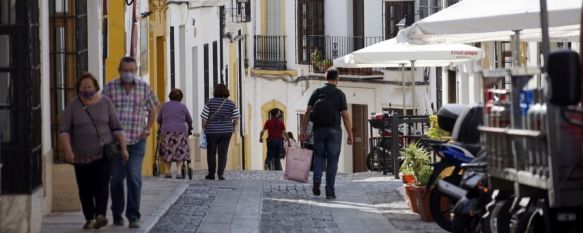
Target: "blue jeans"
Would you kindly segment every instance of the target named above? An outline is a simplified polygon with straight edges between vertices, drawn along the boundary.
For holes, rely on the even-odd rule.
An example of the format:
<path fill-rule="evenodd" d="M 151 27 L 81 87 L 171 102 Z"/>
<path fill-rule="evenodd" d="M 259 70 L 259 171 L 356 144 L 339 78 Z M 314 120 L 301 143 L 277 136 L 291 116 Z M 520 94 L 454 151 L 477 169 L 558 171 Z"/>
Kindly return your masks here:
<path fill-rule="evenodd" d="M 315 156 L 314 161 L 314 168 L 313 182 L 321 182 L 323 170 L 324 160 L 327 161 L 326 184 L 325 189 L 327 193 L 334 192 L 335 179 L 338 168 L 338 162 L 341 149 L 342 135 L 342 131 L 334 128 L 325 127 L 327 128 L 319 128 L 314 131 L 314 152 Z"/>
<path fill-rule="evenodd" d="M 128 192 L 127 197 L 127 203 L 126 216 L 129 221 L 139 221 L 141 216 L 139 211 L 140 205 L 142 181 L 141 173 L 143 160 L 145 152 L 145 147 L 146 143 L 145 139 L 143 139 L 132 145 L 128 145 L 127 147 L 129 154 L 129 161 L 124 163 L 121 156 L 115 156 L 112 160 L 112 177 L 110 185 L 112 202 L 111 209 L 114 216 L 121 216 L 125 206 L 124 197 L 124 185 L 123 181 L 127 176 L 127 188 Z"/>
<path fill-rule="evenodd" d="M 281 153 L 283 149 L 283 140 L 281 139 L 271 139 L 267 145 L 268 147 L 267 153 L 267 157 L 265 163 L 269 165 L 270 170 L 282 170 L 280 159 L 281 159 Z"/>

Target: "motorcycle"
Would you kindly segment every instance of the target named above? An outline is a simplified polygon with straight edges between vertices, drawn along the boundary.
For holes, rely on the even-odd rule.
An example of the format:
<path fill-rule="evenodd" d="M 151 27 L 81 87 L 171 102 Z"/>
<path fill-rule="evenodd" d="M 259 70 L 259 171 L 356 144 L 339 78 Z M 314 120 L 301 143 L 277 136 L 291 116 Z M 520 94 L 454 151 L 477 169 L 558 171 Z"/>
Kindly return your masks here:
<path fill-rule="evenodd" d="M 492 194 L 488 187 L 487 164 L 487 154 L 484 150 L 472 163 L 462 164 L 463 176 L 459 185 L 465 192 L 458 192 L 456 197 L 459 199 L 453 209 L 452 232 L 458 233 L 487 232 L 489 224 L 488 219 L 482 217 L 487 211 L 486 207 L 491 201 Z M 442 187 L 444 192 L 453 195 L 447 191 L 455 190 L 451 187 Z"/>
<path fill-rule="evenodd" d="M 472 162 L 481 150 L 479 144 L 479 133 L 476 127 L 482 123 L 482 106 L 470 107 L 465 105 L 453 104 L 449 104 L 442 107 L 437 113 L 438 119 L 438 123 L 441 128 L 452 133 L 452 138 L 454 142 L 435 142 L 430 145 L 440 159 L 439 162 L 433 163 L 433 172 L 426 187 L 430 192 L 429 196 L 430 210 L 434 220 L 439 226 L 448 231 L 452 231 L 452 226 L 454 205 L 468 192 L 458 186 L 462 178 L 462 164 Z M 452 171 L 438 181 L 439 176 L 440 178 L 446 170 Z M 438 184 L 432 190 L 431 187 L 436 183 Z"/>

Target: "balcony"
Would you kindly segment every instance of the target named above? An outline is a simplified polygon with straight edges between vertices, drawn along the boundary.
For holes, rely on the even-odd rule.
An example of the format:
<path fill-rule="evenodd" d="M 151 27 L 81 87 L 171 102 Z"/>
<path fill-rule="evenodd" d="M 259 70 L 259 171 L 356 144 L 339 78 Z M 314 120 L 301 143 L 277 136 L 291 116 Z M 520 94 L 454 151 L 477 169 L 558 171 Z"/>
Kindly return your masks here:
<path fill-rule="evenodd" d="M 315 73 L 320 73 L 325 71 L 331 65 L 333 60 L 353 52 L 357 50 L 382 41 L 385 39 L 381 36 L 377 37 L 342 36 L 341 36 L 308 35 L 298 39 L 299 48 L 298 53 L 298 64 L 311 65 L 311 71 Z M 375 71 L 371 69 L 344 69 L 344 74 L 363 75 L 371 75 Z"/>
<path fill-rule="evenodd" d="M 237 1 L 232 1 L 232 4 L 233 8 L 229 8 L 227 9 L 227 13 L 229 18 L 232 23 L 246 23 L 251 21 L 251 10 L 250 1 L 248 0 L 235 0 Z"/>
<path fill-rule="evenodd" d="M 254 37 L 255 47 L 254 55 L 255 67 L 256 69 L 271 70 L 286 70 L 286 63 L 287 65 L 285 48 L 286 44 L 286 36 L 277 36 L 257 35 Z"/>

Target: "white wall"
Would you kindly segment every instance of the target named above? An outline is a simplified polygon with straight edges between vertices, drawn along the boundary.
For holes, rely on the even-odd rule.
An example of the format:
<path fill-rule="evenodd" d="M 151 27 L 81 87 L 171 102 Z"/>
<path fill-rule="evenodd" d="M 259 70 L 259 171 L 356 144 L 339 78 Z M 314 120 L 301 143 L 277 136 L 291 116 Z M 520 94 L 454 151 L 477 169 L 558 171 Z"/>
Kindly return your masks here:
<path fill-rule="evenodd" d="M 170 4 L 168 10 L 168 33 L 170 26 L 174 26 L 175 66 L 175 85 L 183 91 L 185 96 L 183 101 L 192 115 L 194 123 L 193 127 L 196 133 L 200 132 L 200 113 L 204 105 L 204 44 L 207 43 L 209 48 L 209 81 L 211 90 L 209 90 L 212 96 L 213 74 L 213 52 L 212 43 L 216 40 L 219 47 L 219 35 L 218 30 L 219 26 L 218 7 L 204 7 L 190 8 L 185 4 Z M 185 38 L 180 38 L 180 28 L 183 25 L 185 29 Z M 167 39 L 168 52 L 167 56 L 170 57 L 170 37 L 168 34 Z M 171 59 L 167 59 L 167 76 L 170 77 L 170 60 Z M 228 49 L 224 48 L 225 55 L 224 64 L 226 64 L 228 56 Z M 170 78 L 168 80 L 166 93 L 170 92 Z M 181 67 L 180 60 L 184 57 L 185 68 Z M 180 49 L 181 40 L 183 41 L 185 49 Z M 198 54 L 192 54 L 194 46 Z M 228 40 L 225 40 L 223 45 L 228 46 Z M 219 58 L 216 62 L 220 62 Z"/>
<path fill-rule="evenodd" d="M 50 66 L 49 45 L 50 41 L 48 36 L 43 36 L 40 39 L 41 70 L 40 74 L 41 86 L 42 120 L 42 154 L 45 155 L 52 150 L 51 131 L 51 119 L 50 82 L 51 82 L 50 75 Z M 39 1 L 40 17 L 40 35 L 49 35 L 49 5 L 48 1 Z M 46 159 L 52 159 L 51 157 Z"/>
<path fill-rule="evenodd" d="M 285 18 L 284 16 L 285 24 L 286 46 L 285 51 L 286 49 L 287 70 L 293 70 L 297 69 L 296 60 L 297 49 L 296 46 L 297 41 L 296 24 L 296 1 L 292 1 L 286 0 L 284 5 L 285 9 Z"/>
<path fill-rule="evenodd" d="M 329 1 L 325 1 L 325 7 L 324 5 L 325 13 L 324 12 L 325 20 L 325 34 L 332 36 L 353 36 L 353 25 L 352 0 L 336 0 L 332 1 L 328 0 Z"/>
<path fill-rule="evenodd" d="M 87 39 L 88 45 L 88 71 L 98 78 L 101 84 L 104 78 L 103 67 L 103 48 L 102 25 L 102 5 L 101 1 L 87 1 L 87 31 L 88 35 Z"/>
<path fill-rule="evenodd" d="M 364 0 L 364 8 L 365 35 L 367 37 L 383 37 L 383 12 L 384 4 L 382 0 Z"/>
<path fill-rule="evenodd" d="M 302 93 L 306 91 L 307 87 L 314 88 L 322 85 L 324 81 L 303 81 L 296 83 L 286 83 L 278 78 L 263 76 L 265 77 L 251 77 L 244 83 L 246 91 L 245 101 L 253 106 L 251 114 L 252 122 L 248 132 L 248 140 L 251 140 L 251 156 L 252 165 L 251 169 L 258 170 L 263 170 L 263 145 L 258 143 L 254 143 L 258 137 L 264 122 L 262 117 L 261 107 L 273 100 L 275 100 L 287 106 L 286 127 L 289 131 L 293 132 L 296 138 L 298 134 L 297 129 L 299 122 L 297 122 L 297 114 L 302 113 L 305 108 L 299 101 L 303 99 Z M 367 116 L 374 112 L 380 112 L 383 106 L 387 106 L 390 101 L 394 107 L 400 106 L 402 99 L 402 91 L 400 86 L 385 84 L 359 83 L 349 82 L 340 82 L 339 87 L 346 95 L 350 114 L 352 104 L 356 104 L 367 105 L 368 111 Z M 353 160 L 352 146 L 345 144 L 347 134 L 342 125 L 343 131 L 343 139 L 342 150 L 339 162 L 339 172 L 352 172 L 353 168 L 352 164 Z M 418 86 L 416 90 L 418 108 L 420 113 L 425 113 L 425 103 L 424 99 L 428 91 L 426 86 Z M 408 103 L 411 104 L 411 95 L 409 88 L 407 94 Z M 303 95 L 312 95 L 307 92 Z M 399 73 L 393 73 L 394 76 Z"/>

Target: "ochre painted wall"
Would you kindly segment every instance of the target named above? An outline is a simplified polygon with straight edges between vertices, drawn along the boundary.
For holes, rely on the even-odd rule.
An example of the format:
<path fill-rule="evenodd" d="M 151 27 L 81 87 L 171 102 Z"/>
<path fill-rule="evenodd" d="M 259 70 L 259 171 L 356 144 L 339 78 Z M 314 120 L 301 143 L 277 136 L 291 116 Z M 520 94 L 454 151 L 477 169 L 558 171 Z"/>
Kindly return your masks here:
<path fill-rule="evenodd" d="M 110 81 L 118 77 L 118 64 L 120 60 L 125 54 L 126 48 L 125 41 L 125 1 L 108 1 L 108 18 L 109 22 L 108 43 L 108 56 L 106 60 L 106 73 L 105 75 L 106 81 Z"/>
<path fill-rule="evenodd" d="M 148 17 L 149 33 L 148 43 L 149 63 L 148 65 L 149 69 L 150 85 L 152 90 L 157 96 L 161 103 L 164 103 L 166 99 L 165 87 L 166 79 L 166 35 L 167 13 L 166 1 L 150 1 L 149 9 L 154 13 Z M 155 124 L 147 141 L 145 157 L 143 161 L 142 172 L 143 175 L 153 175 L 153 168 L 157 141 L 156 138 L 156 132 L 159 130 L 157 124 Z M 164 164 L 160 164 L 162 174 L 166 173 Z"/>

